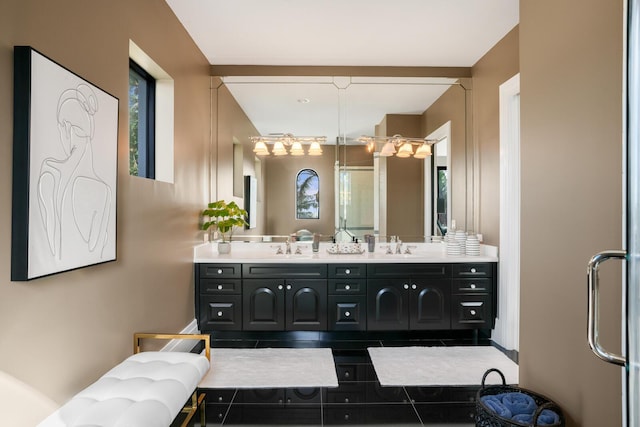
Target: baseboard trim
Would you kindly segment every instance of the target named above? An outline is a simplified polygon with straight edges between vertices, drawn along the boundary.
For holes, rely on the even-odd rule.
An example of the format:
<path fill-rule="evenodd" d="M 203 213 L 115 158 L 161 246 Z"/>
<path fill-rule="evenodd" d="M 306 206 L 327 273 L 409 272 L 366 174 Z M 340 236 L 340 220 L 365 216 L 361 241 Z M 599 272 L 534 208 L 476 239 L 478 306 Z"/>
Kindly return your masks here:
<path fill-rule="evenodd" d="M 189 352 L 198 344 L 193 340 L 187 340 L 173 339 L 168 342 L 160 351 L 183 352 Z M 195 318 L 179 333 L 186 334 L 197 334 L 201 332 L 199 332 L 196 319 Z"/>

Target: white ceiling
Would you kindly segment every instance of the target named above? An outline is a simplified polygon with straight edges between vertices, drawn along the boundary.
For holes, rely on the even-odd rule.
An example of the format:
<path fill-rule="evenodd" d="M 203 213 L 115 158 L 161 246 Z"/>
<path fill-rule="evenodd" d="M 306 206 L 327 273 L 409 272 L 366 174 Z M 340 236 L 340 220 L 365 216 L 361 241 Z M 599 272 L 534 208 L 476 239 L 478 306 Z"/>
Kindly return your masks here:
<path fill-rule="evenodd" d="M 216 65 L 416 66 L 471 67 L 519 22 L 518 0 L 165 0 L 176 15 L 210 63 Z M 308 78 L 228 78 L 224 80 L 234 96 L 261 134 L 290 132 L 296 135 L 326 135 L 330 141 L 338 135 L 338 128 L 349 137 L 373 133 L 373 126 L 388 113 L 422 113 L 446 88 L 441 81 L 426 79 L 418 85 L 415 79 L 389 85 L 389 80 L 355 80 L 345 83 L 342 78 L 334 85 L 332 77 Z M 297 101 L 305 98 L 311 102 L 303 104 Z M 337 89 L 349 85 L 345 92 Z"/>

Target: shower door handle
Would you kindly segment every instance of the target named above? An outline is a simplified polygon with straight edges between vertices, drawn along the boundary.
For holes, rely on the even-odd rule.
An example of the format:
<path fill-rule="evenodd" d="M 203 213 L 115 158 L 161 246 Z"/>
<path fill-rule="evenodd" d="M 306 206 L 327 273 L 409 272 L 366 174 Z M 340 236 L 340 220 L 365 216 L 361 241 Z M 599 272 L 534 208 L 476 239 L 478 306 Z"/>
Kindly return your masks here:
<path fill-rule="evenodd" d="M 598 271 L 600 264 L 612 258 L 621 259 L 626 259 L 626 251 L 622 250 L 607 250 L 599 253 L 593 256 L 589 262 L 588 267 L 588 340 L 591 350 L 601 359 L 607 362 L 622 366 L 626 365 L 626 359 L 622 356 L 611 353 L 602 348 L 599 342 L 599 282 Z"/>

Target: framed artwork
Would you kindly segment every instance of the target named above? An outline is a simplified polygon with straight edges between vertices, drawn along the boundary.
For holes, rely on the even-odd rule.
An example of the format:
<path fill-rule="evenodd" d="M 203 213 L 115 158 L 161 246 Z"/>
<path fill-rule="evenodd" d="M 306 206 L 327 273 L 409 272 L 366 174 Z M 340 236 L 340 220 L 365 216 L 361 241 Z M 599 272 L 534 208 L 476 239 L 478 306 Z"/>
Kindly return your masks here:
<path fill-rule="evenodd" d="M 319 178 L 317 172 L 311 169 L 303 169 L 296 175 L 296 219 L 319 219 Z"/>
<path fill-rule="evenodd" d="M 14 117 L 11 280 L 24 281 L 92 265 L 116 260 L 117 141 L 118 127 L 118 99 L 94 85 L 28 46 L 14 46 Z"/>

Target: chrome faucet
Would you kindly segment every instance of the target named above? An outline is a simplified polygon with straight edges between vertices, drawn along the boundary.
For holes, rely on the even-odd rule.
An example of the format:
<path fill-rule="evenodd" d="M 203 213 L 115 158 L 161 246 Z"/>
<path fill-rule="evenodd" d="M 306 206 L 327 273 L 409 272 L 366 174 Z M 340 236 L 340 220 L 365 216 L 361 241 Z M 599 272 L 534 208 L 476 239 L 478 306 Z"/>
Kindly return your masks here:
<path fill-rule="evenodd" d="M 397 239 L 396 243 L 396 247 L 395 252 L 397 254 L 402 254 L 402 241 L 398 239 Z"/>
<path fill-rule="evenodd" d="M 285 252 L 285 254 L 291 254 L 291 243 L 289 238 L 288 237 L 285 243 L 286 247 Z"/>

